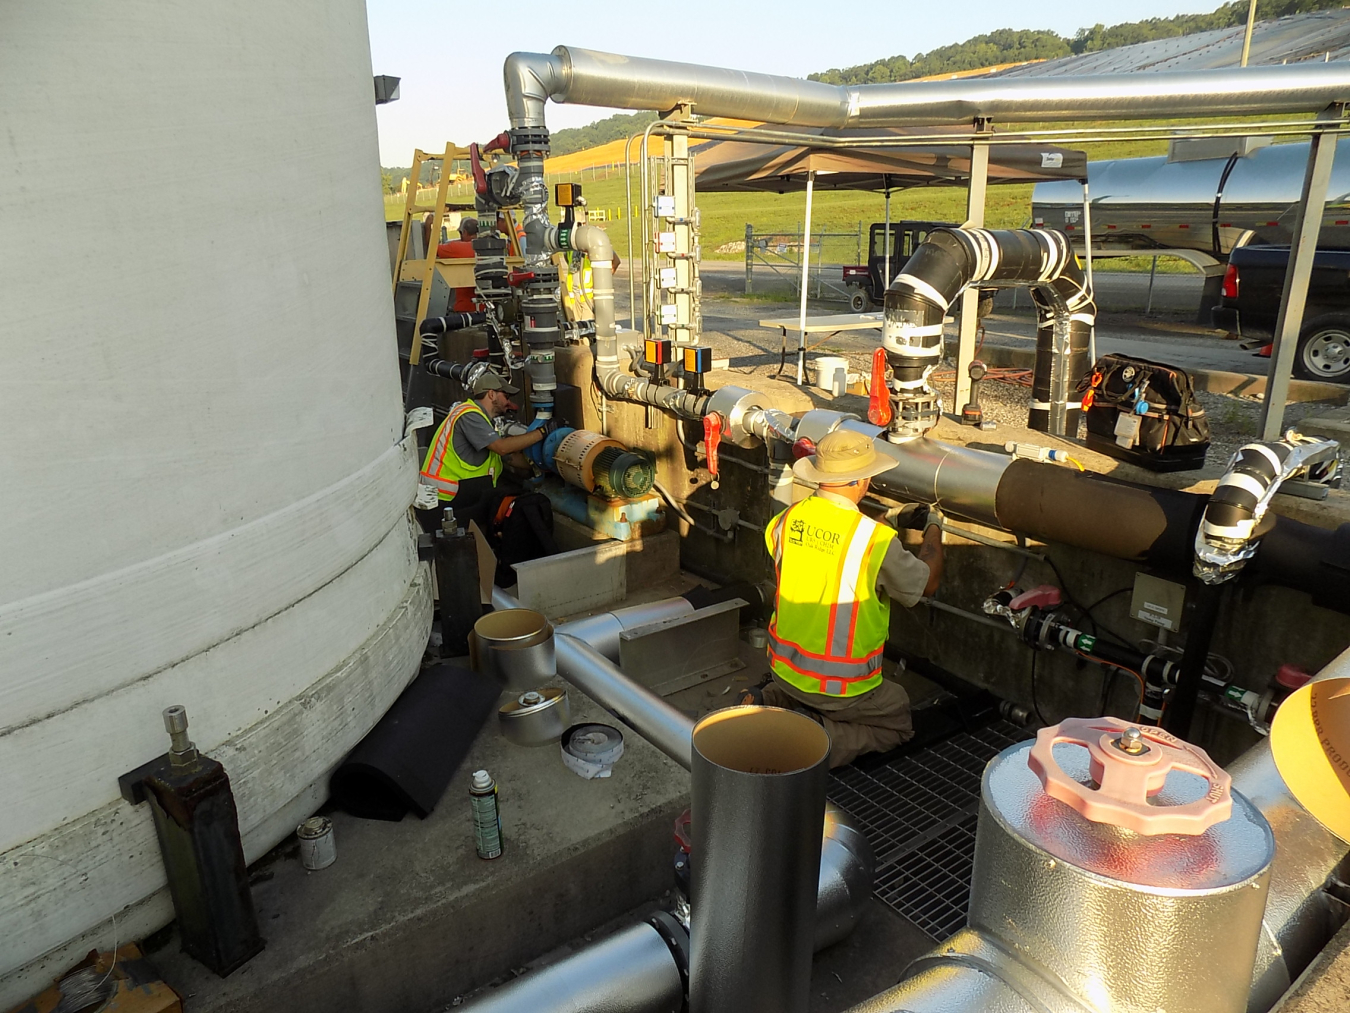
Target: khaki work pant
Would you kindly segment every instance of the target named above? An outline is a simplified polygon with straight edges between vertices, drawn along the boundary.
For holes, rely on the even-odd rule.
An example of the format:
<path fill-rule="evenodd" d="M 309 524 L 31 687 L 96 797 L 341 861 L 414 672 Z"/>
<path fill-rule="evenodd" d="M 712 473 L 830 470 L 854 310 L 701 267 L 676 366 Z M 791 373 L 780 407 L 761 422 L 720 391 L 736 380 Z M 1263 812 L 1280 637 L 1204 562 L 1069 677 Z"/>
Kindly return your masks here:
<path fill-rule="evenodd" d="M 766 705 L 791 709 L 802 704 L 818 715 L 831 741 L 829 765 L 834 768 L 848 764 L 860 755 L 890 750 L 913 737 L 910 701 L 904 687 L 885 678 L 879 686 L 859 696 L 845 698 L 805 692 L 784 682 L 774 675 L 772 681 L 763 688 L 763 700 Z"/>

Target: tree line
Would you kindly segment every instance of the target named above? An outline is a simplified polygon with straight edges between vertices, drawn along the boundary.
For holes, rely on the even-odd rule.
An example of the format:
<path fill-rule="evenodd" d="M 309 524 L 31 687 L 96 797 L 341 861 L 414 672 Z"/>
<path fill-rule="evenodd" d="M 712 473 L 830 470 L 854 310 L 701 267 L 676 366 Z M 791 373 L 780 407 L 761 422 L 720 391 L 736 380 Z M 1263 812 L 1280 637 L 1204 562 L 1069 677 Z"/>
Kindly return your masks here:
<path fill-rule="evenodd" d="M 921 77 L 973 70 L 992 65 L 1049 59 L 1106 50 L 1152 40 L 1176 37 L 1245 24 L 1248 10 L 1248 0 L 1234 0 L 1209 13 L 1149 19 L 1110 26 L 1099 24 L 1079 30 L 1071 39 L 1047 30 L 1024 30 L 1002 29 L 911 57 L 899 55 L 841 69 L 837 68 L 808 75 L 808 79 L 834 84 L 864 84 L 896 82 Z M 1257 19 L 1262 20 L 1346 6 L 1345 0 L 1257 0 Z"/>

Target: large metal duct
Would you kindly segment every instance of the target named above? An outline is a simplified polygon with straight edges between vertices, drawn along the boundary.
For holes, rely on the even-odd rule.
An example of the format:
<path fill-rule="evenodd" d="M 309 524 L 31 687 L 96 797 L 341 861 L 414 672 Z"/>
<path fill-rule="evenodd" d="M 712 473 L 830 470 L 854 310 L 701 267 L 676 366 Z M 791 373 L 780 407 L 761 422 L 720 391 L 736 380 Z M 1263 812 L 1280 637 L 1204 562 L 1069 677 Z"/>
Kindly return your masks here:
<path fill-rule="evenodd" d="M 473 1013 L 679 1013 L 684 1006 L 685 992 L 681 971 L 666 941 L 653 925 L 642 921 L 551 965 L 520 977 L 462 1006 Z"/>
<path fill-rule="evenodd" d="M 942 81 L 850 86 L 825 84 L 796 78 L 617 55 L 559 45 L 551 54 L 513 53 L 507 58 L 503 72 L 512 127 L 542 128 L 546 99 L 571 104 L 665 111 L 687 103 L 703 115 L 738 117 L 786 125 L 825 127 L 867 127 L 970 123 L 979 118 L 998 122 L 1169 117 L 1184 118 L 1319 111 L 1336 102 L 1350 100 L 1350 68 L 1334 64 L 1244 68 L 1240 70 L 1022 79 Z"/>
<path fill-rule="evenodd" d="M 174 916 L 149 811 L 121 799 L 116 778 L 164 752 L 161 709 L 185 704 L 197 744 L 229 771 L 246 859 L 262 856 L 323 802 L 331 770 L 396 698 L 418 669 L 431 621 L 430 586 L 407 521 L 417 479 L 417 442 L 406 439 L 396 358 L 365 6 L 360 0 L 242 1 L 220 5 L 7 0 L 0 15 L 0 90 L 4 111 L 0 325 L 0 516 L 0 892 L 0 1009 L 38 992 L 91 949 L 122 940 L 144 937 Z M 66 177 L 73 194 L 61 213 L 40 198 Z M 71 173 L 72 154 L 97 152 L 94 178 Z M 206 204 L 181 191 L 189 179 L 211 194 Z"/>
<path fill-rule="evenodd" d="M 768 707 L 738 706 L 712 712 L 697 723 L 693 734 L 692 815 L 696 841 L 691 908 L 690 1012 L 698 1013 L 803 1013 L 807 1011 L 830 739 L 818 723 L 797 712 Z"/>
<path fill-rule="evenodd" d="M 890 498 L 932 504 L 949 516 L 1170 571 L 1190 573 L 1193 564 L 1195 537 L 1209 498 L 1203 495 L 1136 485 L 1111 478 L 928 439 L 890 444 L 881 428 L 840 412 L 817 408 L 802 415 L 794 434 L 817 442 L 835 428 L 851 429 L 874 438 L 876 449 L 896 461 L 895 467 L 872 479 L 873 487 Z M 1331 531 L 1282 516 L 1267 514 L 1258 532 L 1261 541 L 1246 569 L 1252 578 L 1306 592 L 1316 605 L 1350 614 L 1350 523 Z"/>
<path fill-rule="evenodd" d="M 1061 435 L 1077 433 L 1082 403 L 1071 400 L 1078 380 L 1089 371 L 1088 357 L 1096 310 L 1081 269 L 1064 233 L 1045 230 L 992 230 L 963 228 L 934 230 L 917 248 L 885 293 L 882 344 L 892 371 L 888 383 L 894 408 L 886 437 L 895 443 L 926 433 L 940 418 L 940 402 L 927 380 L 942 357 L 943 321 L 947 310 L 966 287 L 974 283 L 986 287 L 1029 286 L 1038 311 L 1037 344 L 1029 428 Z"/>
<path fill-rule="evenodd" d="M 557 963 L 521 977 L 470 1002 L 464 1009 L 480 1013 L 663 1013 L 681 1008 L 686 995 L 682 979 L 687 972 L 687 952 L 677 957 L 668 933 L 658 933 L 653 926 L 662 921 L 656 916 L 575 953 Z M 856 928 L 871 897 L 874 866 L 873 853 L 862 832 L 848 813 L 826 802 L 815 915 L 813 949 L 817 952 L 844 939 Z"/>

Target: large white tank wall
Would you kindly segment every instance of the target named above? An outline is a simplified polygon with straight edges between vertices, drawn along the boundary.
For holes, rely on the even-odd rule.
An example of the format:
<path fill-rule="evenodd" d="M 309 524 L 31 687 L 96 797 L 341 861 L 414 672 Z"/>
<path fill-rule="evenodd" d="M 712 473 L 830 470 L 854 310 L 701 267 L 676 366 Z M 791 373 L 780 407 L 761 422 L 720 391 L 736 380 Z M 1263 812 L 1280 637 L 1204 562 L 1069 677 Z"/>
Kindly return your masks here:
<path fill-rule="evenodd" d="M 327 774 L 414 675 L 430 620 L 430 597 L 406 515 L 416 480 L 415 446 L 403 434 L 363 0 L 242 0 L 216 5 L 146 0 L 9 0 L 0 9 L 0 556 L 0 1009 L 42 987 L 70 951 L 111 943 L 111 916 L 121 911 L 123 940 L 164 921 L 163 872 L 147 812 L 120 801 L 116 777 L 166 749 L 160 709 L 185 703 L 194 740 L 230 771 L 250 860 L 274 844 L 320 799 Z"/>

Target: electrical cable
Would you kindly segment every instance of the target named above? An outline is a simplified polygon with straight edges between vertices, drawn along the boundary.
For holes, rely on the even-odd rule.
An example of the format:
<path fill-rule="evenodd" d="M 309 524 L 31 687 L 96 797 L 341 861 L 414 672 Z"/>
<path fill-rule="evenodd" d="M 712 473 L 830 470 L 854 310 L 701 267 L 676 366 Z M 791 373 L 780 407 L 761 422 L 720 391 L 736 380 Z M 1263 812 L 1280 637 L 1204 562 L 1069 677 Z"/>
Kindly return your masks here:
<path fill-rule="evenodd" d="M 1043 726 L 1048 726 L 1049 723 L 1040 710 L 1037 695 L 1037 656 L 1039 652 L 1033 646 L 1031 660 L 1031 699 L 1034 713 Z"/>
<path fill-rule="evenodd" d="M 1043 558 L 1055 574 L 1066 599 L 1086 617 L 1093 625 L 1095 634 L 1103 632 L 1109 635 L 1121 645 L 1132 649 L 1136 649 L 1133 643 L 1104 624 L 1099 622 L 1091 613 L 1089 609 L 1085 608 L 1073 594 L 1059 569 L 1051 557 L 1047 554 Z"/>

